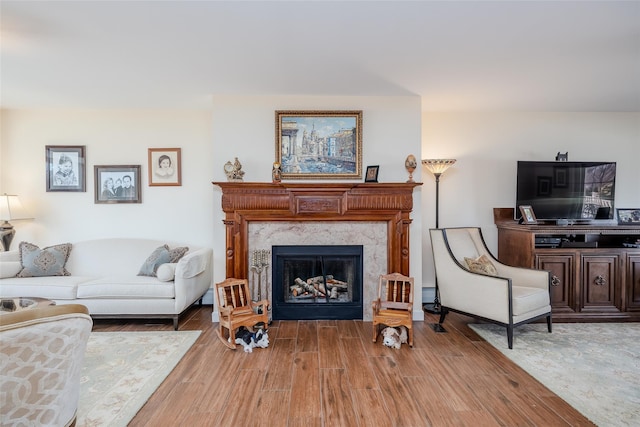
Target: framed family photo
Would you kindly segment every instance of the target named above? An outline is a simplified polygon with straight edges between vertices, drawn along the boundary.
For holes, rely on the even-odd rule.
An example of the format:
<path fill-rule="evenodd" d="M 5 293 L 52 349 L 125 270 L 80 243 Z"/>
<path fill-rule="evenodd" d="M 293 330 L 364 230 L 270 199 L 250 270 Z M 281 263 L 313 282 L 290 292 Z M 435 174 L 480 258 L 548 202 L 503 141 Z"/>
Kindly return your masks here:
<path fill-rule="evenodd" d="M 282 179 L 360 179 L 362 175 L 362 110 L 342 111 L 281 111 L 275 111 L 275 145 L 276 157 L 275 161 L 281 165 Z"/>
<path fill-rule="evenodd" d="M 98 165 L 94 166 L 95 178 L 95 204 L 130 203 L 141 203 L 141 165 Z"/>
<path fill-rule="evenodd" d="M 148 164 L 149 186 L 181 186 L 181 148 L 148 148 Z"/>
<path fill-rule="evenodd" d="M 51 146 L 49 145 L 45 147 L 46 153 L 46 192 L 86 192 L 86 171 L 85 146 Z"/>

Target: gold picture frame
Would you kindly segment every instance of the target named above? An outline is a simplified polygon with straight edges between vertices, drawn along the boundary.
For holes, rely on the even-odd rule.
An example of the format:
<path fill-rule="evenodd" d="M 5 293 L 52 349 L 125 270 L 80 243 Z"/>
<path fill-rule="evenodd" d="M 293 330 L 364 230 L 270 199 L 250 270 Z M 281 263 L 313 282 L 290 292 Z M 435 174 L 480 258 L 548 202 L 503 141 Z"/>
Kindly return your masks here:
<path fill-rule="evenodd" d="M 362 179 L 362 110 L 342 110 L 304 111 L 280 110 L 275 112 L 275 148 L 276 154 L 275 161 L 281 165 L 283 179 Z"/>

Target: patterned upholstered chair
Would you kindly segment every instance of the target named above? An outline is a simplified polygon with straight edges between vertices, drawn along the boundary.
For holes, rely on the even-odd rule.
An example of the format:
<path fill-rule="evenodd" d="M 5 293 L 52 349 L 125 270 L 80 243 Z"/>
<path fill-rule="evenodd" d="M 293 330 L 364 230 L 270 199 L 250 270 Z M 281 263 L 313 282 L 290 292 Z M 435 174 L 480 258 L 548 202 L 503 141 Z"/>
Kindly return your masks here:
<path fill-rule="evenodd" d="M 80 386 L 80 377 L 86 347 L 92 327 L 92 321 L 85 306 L 75 304 L 29 309 L 0 315 L 0 411 L 0 426 L 75 426 Z"/>
<path fill-rule="evenodd" d="M 546 271 L 515 267 L 503 264 L 493 257 L 486 246 L 479 228 L 473 227 L 459 227 L 461 228 L 431 229 L 430 233 L 441 304 L 441 314 L 439 322 L 441 325 L 449 311 L 458 312 L 507 327 L 508 348 L 513 348 L 513 327 L 540 319 L 546 318 L 549 333 L 552 331 L 552 315 L 550 301 L 550 292 L 551 274 Z"/>

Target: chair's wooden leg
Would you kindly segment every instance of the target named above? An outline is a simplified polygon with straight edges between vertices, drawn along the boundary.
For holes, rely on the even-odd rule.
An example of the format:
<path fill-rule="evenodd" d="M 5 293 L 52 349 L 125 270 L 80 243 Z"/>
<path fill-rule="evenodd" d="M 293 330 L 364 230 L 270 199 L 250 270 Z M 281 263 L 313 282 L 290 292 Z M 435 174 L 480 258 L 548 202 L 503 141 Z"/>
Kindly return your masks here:
<path fill-rule="evenodd" d="M 409 345 L 412 349 L 413 345 L 413 329 L 411 326 L 410 328 L 408 328 L 409 341 Z"/>
<path fill-rule="evenodd" d="M 236 348 L 235 339 L 230 341 L 225 338 L 223 333 L 222 330 L 223 327 L 221 325 L 217 331 L 216 329 L 216 334 L 223 344 L 229 348 L 235 350 Z"/>
<path fill-rule="evenodd" d="M 508 346 L 509 350 L 513 348 L 513 329 L 514 329 L 512 324 L 508 325 L 507 326 Z"/>
<path fill-rule="evenodd" d="M 552 331 L 552 318 L 550 314 L 548 317 L 547 315 L 547 320 L 548 332 L 551 333 Z"/>
<path fill-rule="evenodd" d="M 378 325 L 374 323 L 373 326 L 373 341 L 374 343 L 377 342 L 378 330 Z"/>

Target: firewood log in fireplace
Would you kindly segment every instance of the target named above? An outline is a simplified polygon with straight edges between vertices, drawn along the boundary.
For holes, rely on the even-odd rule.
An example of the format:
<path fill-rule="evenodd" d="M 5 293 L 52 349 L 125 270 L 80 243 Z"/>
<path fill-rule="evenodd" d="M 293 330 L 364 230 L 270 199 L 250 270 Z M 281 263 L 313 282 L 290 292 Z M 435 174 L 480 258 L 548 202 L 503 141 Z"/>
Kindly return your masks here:
<path fill-rule="evenodd" d="M 295 284 L 290 287 L 290 292 L 295 296 L 300 296 L 307 293 L 316 296 L 325 297 L 327 291 L 321 291 L 312 285 L 306 282 L 299 278 L 294 279 Z"/>

